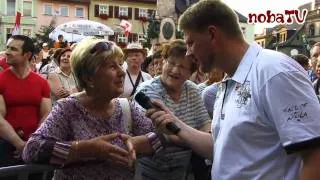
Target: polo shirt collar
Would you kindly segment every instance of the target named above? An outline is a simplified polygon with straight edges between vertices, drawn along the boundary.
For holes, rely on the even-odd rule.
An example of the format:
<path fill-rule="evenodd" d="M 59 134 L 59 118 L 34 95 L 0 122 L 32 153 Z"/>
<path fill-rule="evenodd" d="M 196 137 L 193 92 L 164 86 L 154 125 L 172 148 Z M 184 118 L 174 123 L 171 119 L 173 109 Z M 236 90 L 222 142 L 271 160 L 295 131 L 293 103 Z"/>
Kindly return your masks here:
<path fill-rule="evenodd" d="M 256 43 L 255 42 L 250 45 L 237 68 L 237 69 L 233 76 L 231 77 L 232 80 L 238 82 L 236 83 L 244 84 L 245 81 L 249 73 L 253 63 L 254 59 L 256 59 L 256 58 L 259 53 L 263 48 Z M 226 80 L 230 79 L 230 78 L 226 78 Z"/>

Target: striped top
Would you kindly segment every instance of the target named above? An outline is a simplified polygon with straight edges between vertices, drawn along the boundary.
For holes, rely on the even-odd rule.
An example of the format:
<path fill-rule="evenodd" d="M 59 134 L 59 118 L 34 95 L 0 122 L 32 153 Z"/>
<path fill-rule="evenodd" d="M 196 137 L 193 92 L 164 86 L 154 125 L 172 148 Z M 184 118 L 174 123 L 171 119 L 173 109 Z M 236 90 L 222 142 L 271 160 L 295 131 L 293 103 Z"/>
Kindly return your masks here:
<path fill-rule="evenodd" d="M 152 99 L 159 100 L 163 102 L 174 114 L 176 116 L 181 120 L 190 126 L 194 128 L 198 129 L 209 122 L 210 118 L 204 106 L 204 103 L 202 99 L 196 84 L 188 80 L 183 84 L 182 89 L 182 94 L 179 103 L 175 103 L 170 96 L 169 96 L 160 79 L 160 75 L 151 80 L 143 82 L 138 86 L 137 91 L 138 92 L 142 91 L 143 92 Z"/>

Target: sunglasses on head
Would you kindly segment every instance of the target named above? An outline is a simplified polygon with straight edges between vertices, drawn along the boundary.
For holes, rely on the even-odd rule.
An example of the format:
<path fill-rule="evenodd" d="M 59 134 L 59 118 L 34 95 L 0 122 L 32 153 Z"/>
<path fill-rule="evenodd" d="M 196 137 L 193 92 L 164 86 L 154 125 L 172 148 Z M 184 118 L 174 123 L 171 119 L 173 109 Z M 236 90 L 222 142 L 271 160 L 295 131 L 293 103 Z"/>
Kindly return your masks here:
<path fill-rule="evenodd" d="M 104 51 L 108 51 L 112 48 L 113 44 L 112 42 L 102 41 L 104 42 L 99 42 L 90 50 L 90 54 L 92 54 L 96 53 L 96 54 L 100 53 Z"/>

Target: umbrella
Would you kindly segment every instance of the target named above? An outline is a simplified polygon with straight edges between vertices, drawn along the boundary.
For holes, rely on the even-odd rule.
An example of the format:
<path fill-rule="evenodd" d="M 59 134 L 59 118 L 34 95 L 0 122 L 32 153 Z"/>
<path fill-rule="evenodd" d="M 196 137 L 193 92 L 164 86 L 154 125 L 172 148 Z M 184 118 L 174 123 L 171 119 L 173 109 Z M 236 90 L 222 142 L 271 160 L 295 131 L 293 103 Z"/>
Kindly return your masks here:
<path fill-rule="evenodd" d="M 49 35 L 49 38 L 54 40 L 58 40 L 58 37 L 60 34 L 63 35 L 64 39 L 68 41 L 69 42 L 78 42 L 85 38 L 86 36 L 75 34 L 68 33 L 58 29 L 53 30 Z"/>
<path fill-rule="evenodd" d="M 65 32 L 68 33 L 86 36 L 93 36 L 97 35 L 102 36 L 106 36 L 113 35 L 114 33 L 114 31 L 109 27 L 101 23 L 93 21 L 87 20 L 78 20 L 74 21 L 71 21 L 60 25 L 55 28 L 58 30 L 60 30 Z"/>

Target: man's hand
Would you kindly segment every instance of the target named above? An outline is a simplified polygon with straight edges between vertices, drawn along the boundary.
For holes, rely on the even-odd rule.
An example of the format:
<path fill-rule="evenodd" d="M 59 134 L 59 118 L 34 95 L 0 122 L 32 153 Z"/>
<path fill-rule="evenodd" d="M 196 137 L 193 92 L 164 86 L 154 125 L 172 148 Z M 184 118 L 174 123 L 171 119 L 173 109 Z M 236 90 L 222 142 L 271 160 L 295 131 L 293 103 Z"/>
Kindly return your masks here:
<path fill-rule="evenodd" d="M 175 125 L 179 124 L 180 120 L 175 116 L 173 114 L 166 106 L 161 103 L 157 101 L 152 101 L 152 103 L 156 108 L 152 108 L 147 110 L 146 115 L 148 117 L 153 121 L 153 123 L 158 131 L 158 132 L 168 134 L 172 134 L 166 127 L 167 124 L 171 122 L 175 124 Z"/>

